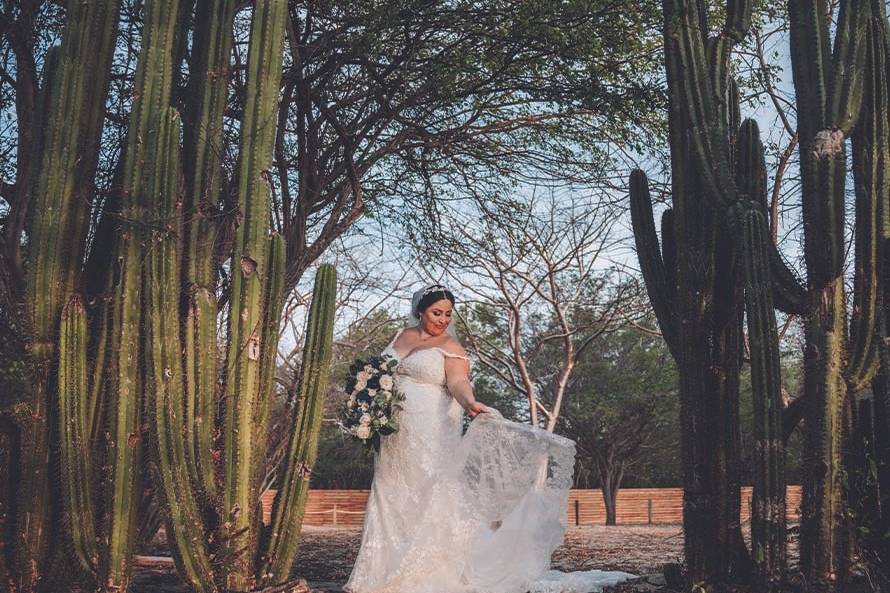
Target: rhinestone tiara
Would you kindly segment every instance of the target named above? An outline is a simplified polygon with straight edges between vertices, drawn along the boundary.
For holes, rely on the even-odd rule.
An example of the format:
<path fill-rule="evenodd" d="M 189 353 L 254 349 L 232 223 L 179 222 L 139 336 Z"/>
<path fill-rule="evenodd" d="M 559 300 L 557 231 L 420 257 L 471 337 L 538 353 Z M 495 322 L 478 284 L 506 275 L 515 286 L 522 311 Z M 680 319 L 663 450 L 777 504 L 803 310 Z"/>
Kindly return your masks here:
<path fill-rule="evenodd" d="M 422 297 L 434 292 L 438 292 L 447 290 L 447 288 L 442 285 L 436 284 L 437 285 L 432 285 L 424 290 L 421 296 Z"/>

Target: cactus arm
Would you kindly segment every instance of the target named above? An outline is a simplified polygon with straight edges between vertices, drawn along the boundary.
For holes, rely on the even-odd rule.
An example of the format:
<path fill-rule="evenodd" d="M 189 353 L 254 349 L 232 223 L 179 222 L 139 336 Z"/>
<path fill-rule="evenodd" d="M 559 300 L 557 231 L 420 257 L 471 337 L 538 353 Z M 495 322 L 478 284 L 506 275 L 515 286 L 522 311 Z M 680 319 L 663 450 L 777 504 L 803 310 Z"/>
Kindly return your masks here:
<path fill-rule="evenodd" d="M 668 208 L 662 214 L 660 222 L 661 232 L 661 254 L 665 273 L 667 293 L 670 298 L 671 303 L 676 303 L 678 265 L 677 258 L 678 253 L 677 248 L 676 233 L 674 223 L 674 214 L 672 209 Z"/>
<path fill-rule="evenodd" d="M 806 436 L 805 444 L 801 530 L 801 569 L 810 586 L 817 591 L 827 591 L 842 585 L 848 576 L 849 542 L 848 520 L 843 516 L 845 500 L 843 452 L 849 404 L 844 365 L 846 358 L 846 299 L 843 274 L 846 158 L 844 147 L 846 133 L 858 117 L 863 85 L 863 68 L 852 68 L 863 54 L 862 28 L 868 7 L 860 0 L 848 0 L 840 4 L 834 53 L 830 52 L 830 26 L 825 1 L 789 0 L 789 18 L 793 77 L 797 105 L 803 212 L 805 229 L 804 250 L 807 271 L 806 370 L 804 378 Z"/>
<path fill-rule="evenodd" d="M 254 420 L 261 402 L 260 384 L 261 380 L 260 354 L 268 337 L 263 335 L 264 280 L 268 272 L 268 253 L 269 187 L 262 173 L 270 166 L 275 136 L 276 107 L 281 73 L 286 0 L 262 0 L 255 3 L 248 56 L 247 89 L 239 152 L 238 199 L 241 220 L 237 230 L 232 259 L 232 292 L 228 325 L 230 342 L 226 366 L 226 391 L 223 433 L 225 465 L 223 472 L 224 486 L 223 519 L 229 527 L 226 537 L 229 552 L 238 554 L 226 580 L 226 587 L 240 592 L 250 588 L 255 577 L 256 533 L 252 531 L 260 485 L 255 482 L 253 464 L 261 463 L 264 456 L 263 444 L 255 441 Z"/>
<path fill-rule="evenodd" d="M 827 119 L 825 99 L 828 94 L 828 80 L 830 75 L 831 59 L 828 29 L 825 22 L 827 11 L 826 0 L 811 1 L 803 0 L 789 0 L 788 5 L 790 24 L 789 31 L 793 78 L 795 89 L 801 89 L 795 94 L 798 107 L 798 130 L 801 140 L 801 147 L 812 139 L 816 132 L 824 128 Z"/>
<path fill-rule="evenodd" d="M 785 470 L 782 416 L 781 374 L 779 344 L 770 283 L 769 247 L 771 243 L 765 205 L 767 179 L 764 152 L 757 125 L 753 120 L 746 120 L 741 126 L 737 144 L 736 179 L 743 196 L 758 205 L 740 211 L 744 257 L 746 316 L 750 349 L 752 390 L 754 414 L 754 464 L 752 528 L 752 546 L 757 582 L 768 591 L 782 585 L 786 557 Z"/>
<path fill-rule="evenodd" d="M 796 274 L 791 270 L 774 243 L 770 242 L 768 249 L 774 303 L 779 310 L 788 314 L 805 314 L 807 310 L 807 294 L 806 289 L 798 279 Z"/>
<path fill-rule="evenodd" d="M 644 172 L 636 170 L 631 173 L 630 186 L 631 216 L 638 257 L 649 296 L 663 335 L 667 344 L 675 355 L 679 353 L 677 341 L 676 314 L 674 300 L 674 290 L 666 264 L 667 256 L 662 257 L 656 233 L 647 178 Z M 669 243 L 665 240 L 665 251 Z"/>
<path fill-rule="evenodd" d="M 727 133 L 726 118 L 721 119 L 720 106 L 726 102 L 726 69 L 733 44 L 731 38 L 725 35 L 706 43 L 691 21 L 692 13 L 687 0 L 666 0 L 664 4 L 666 63 L 669 92 L 683 113 L 689 132 L 685 138 L 691 152 L 703 194 L 716 200 L 718 205 L 727 208 L 733 204 L 738 193 L 731 171 L 729 149 L 725 140 Z"/>
<path fill-rule="evenodd" d="M 218 492 L 213 454 L 213 437 L 215 428 L 217 376 L 217 337 L 216 330 L 217 304 L 214 294 L 206 288 L 200 287 L 195 289 L 189 300 L 189 309 L 185 320 L 184 343 L 186 406 L 185 426 L 188 450 L 189 469 L 200 496 L 208 501 L 217 498 Z"/>
<path fill-rule="evenodd" d="M 93 475 L 92 448 L 89 440 L 91 407 L 88 399 L 87 362 L 87 327 L 86 312 L 79 298 L 74 297 L 63 307 L 59 336 L 57 384 L 58 404 L 60 482 L 62 487 L 63 520 L 68 541 L 72 553 L 82 573 L 95 577 L 98 558 L 95 530 L 93 483 L 88 477 Z"/>
<path fill-rule="evenodd" d="M 856 203 L 855 261 L 853 311 L 850 323 L 850 356 L 846 370 L 846 377 L 852 392 L 857 392 L 868 386 L 878 369 L 877 329 L 878 325 L 880 261 L 879 253 L 881 243 L 888 239 L 887 224 L 882 218 L 886 209 L 880 205 L 890 194 L 887 172 L 890 168 L 890 137 L 887 118 L 888 109 L 885 43 L 883 26 L 869 26 L 867 41 L 867 79 L 865 83 L 866 102 L 859 122 L 852 136 L 852 146 Z"/>
<path fill-rule="evenodd" d="M 743 231 L 746 243 L 759 247 L 745 261 L 746 318 L 751 356 L 751 378 L 754 397 L 754 430 L 755 468 L 752 517 L 752 556 L 755 566 L 756 579 L 770 590 L 782 585 L 786 559 L 785 458 L 782 419 L 781 376 L 778 339 L 768 271 L 769 265 L 766 248 L 770 240 L 767 218 L 761 212 L 747 211 Z"/>
<path fill-rule="evenodd" d="M 189 83 L 188 102 L 184 117 L 186 124 L 184 138 L 184 170 L 187 175 L 186 212 L 195 217 L 188 229 L 187 254 L 187 284 L 209 287 L 214 286 L 216 271 L 213 244 L 215 228 L 208 220 L 221 189 L 223 173 L 222 169 L 223 119 L 229 80 L 229 63 L 233 38 L 232 27 L 237 3 L 232 1 L 198 0 L 195 19 L 196 24 L 191 69 L 193 75 Z"/>
<path fill-rule="evenodd" d="M 190 472 L 203 497 L 213 499 L 218 495 L 213 458 L 213 435 L 215 430 L 217 370 L 217 342 L 216 327 L 217 305 L 214 289 L 217 271 L 215 248 L 217 229 L 211 218 L 222 186 L 223 118 L 229 80 L 228 70 L 233 37 L 231 32 L 237 3 L 229 1 L 199 0 L 196 8 L 194 37 L 187 107 L 184 113 L 185 126 L 183 152 L 186 189 L 185 212 L 191 223 L 185 228 L 186 248 L 184 255 L 185 277 L 184 285 L 192 291 L 185 328 L 188 452 Z"/>
<path fill-rule="evenodd" d="M 276 396 L 275 375 L 277 364 L 279 335 L 284 296 L 283 284 L 286 264 L 286 241 L 282 235 L 274 234 L 269 242 L 269 269 L 266 280 L 263 329 L 263 335 L 267 337 L 261 355 L 261 369 L 260 391 L 262 395 L 255 422 L 257 429 L 256 442 L 267 443 L 268 431 L 268 417 L 271 402 Z M 266 463 L 255 463 L 253 480 L 257 484 L 261 484 L 265 476 Z"/>
<path fill-rule="evenodd" d="M 74 292 L 82 251 L 86 202 L 79 188 L 89 187 L 98 159 L 96 144 L 101 133 L 110 69 L 111 49 L 116 38 L 117 1 L 109 0 L 78 4 L 69 8 L 61 47 L 48 52 L 45 85 L 40 99 L 44 132 L 35 134 L 40 147 L 31 178 L 34 189 L 33 220 L 28 234 L 31 250 L 25 283 L 28 320 L 30 327 L 30 361 L 34 372 L 28 399 L 28 414 L 18 415 L 21 435 L 19 463 L 23 470 L 17 481 L 15 496 L 18 501 L 14 518 L 9 584 L 22 591 L 31 591 L 38 587 L 48 561 L 45 557 L 50 533 L 48 412 L 53 361 L 57 352 L 56 332 L 65 300 Z M 83 39 L 93 40 L 88 52 Z M 3 536 L 4 549 L 9 541 Z"/>
<path fill-rule="evenodd" d="M 791 0 L 789 4 L 791 54 L 796 94 L 800 143 L 803 193 L 803 208 L 806 224 L 814 231 L 807 234 L 812 244 L 805 252 L 808 256 L 807 267 L 811 282 L 810 288 L 821 287 L 842 272 L 845 245 L 843 238 L 845 161 L 843 147 L 845 136 L 858 117 L 862 94 L 862 68 L 851 68 L 859 63 L 865 47 L 861 31 L 867 9 L 861 0 L 850 0 L 840 3 L 835 53 L 831 54 L 824 2 L 807 2 Z"/>
<path fill-rule="evenodd" d="M 30 235 L 32 244 L 38 246 L 33 255 L 29 290 L 32 297 L 29 301 L 34 319 L 53 319 L 42 324 L 36 331 L 54 330 L 65 301 L 73 291 L 83 254 L 82 247 L 86 230 L 89 204 L 88 197 L 98 160 L 97 148 L 104 116 L 104 102 L 96 98 L 106 96 L 110 77 L 110 61 L 116 37 L 118 6 L 116 1 L 104 0 L 74 5 L 69 13 L 62 46 L 50 62 L 57 61 L 57 66 L 49 69 L 55 80 L 46 80 L 52 94 L 42 100 L 48 113 L 46 124 L 47 131 L 40 164 L 35 170 L 35 209 L 42 216 L 35 216 Z M 44 274 L 39 270 L 52 270 Z"/>
<path fill-rule="evenodd" d="M 124 166 L 121 217 L 125 227 L 118 237 L 118 264 L 113 282 L 112 325 L 109 392 L 107 396 L 109 452 L 107 459 L 108 473 L 106 498 L 109 502 L 103 523 L 104 536 L 108 539 L 107 554 L 102 567 L 101 582 L 108 587 L 127 588 L 132 566 L 132 555 L 137 532 L 135 510 L 138 504 L 142 430 L 142 327 L 145 322 L 142 315 L 144 250 L 152 239 L 145 227 L 153 197 L 151 182 L 164 162 L 163 155 L 170 148 L 161 134 L 167 111 L 172 81 L 172 52 L 178 13 L 176 1 L 162 3 L 154 0 L 145 4 L 145 24 L 135 80 L 135 93 L 131 112 Z"/>
<path fill-rule="evenodd" d="M 141 447 L 141 406 L 142 388 L 138 368 L 139 355 L 141 282 L 141 249 L 133 230 L 123 240 L 120 265 L 117 271 L 117 293 L 114 298 L 112 315 L 114 330 L 111 340 L 111 347 L 114 354 L 111 364 L 112 370 L 107 395 L 108 417 L 106 431 L 108 452 L 106 458 L 105 498 L 110 503 L 104 510 L 102 529 L 104 537 L 108 538 L 101 568 L 101 581 L 124 589 L 129 579 L 133 539 L 135 535 L 135 516 L 139 454 Z"/>
<path fill-rule="evenodd" d="M 183 361 L 181 353 L 179 301 L 180 297 L 181 219 L 181 204 L 179 200 L 179 118 L 174 109 L 168 109 L 160 121 L 159 145 L 165 148 L 160 154 L 152 178 L 154 186 L 149 193 L 155 198 L 154 213 L 156 220 L 166 221 L 165 225 L 154 233 L 148 264 L 147 308 L 148 326 L 147 342 L 149 377 L 149 397 L 153 428 L 153 450 L 157 468 L 159 491 L 165 508 L 167 537 L 180 575 L 195 591 L 202 593 L 215 591 L 214 579 L 204 533 L 204 522 L 195 495 L 188 464 L 188 433 L 184 428 L 185 392 L 183 384 Z"/>
<path fill-rule="evenodd" d="M 309 489 L 311 470 L 316 458 L 319 431 L 323 414 L 331 360 L 334 313 L 336 300 L 336 272 L 333 266 L 323 265 L 318 270 L 308 320 L 298 400 L 298 405 L 294 411 L 293 420 L 295 427 L 290 437 L 283 475 L 283 481 L 274 501 L 269 543 L 260 572 L 269 585 L 284 583 L 288 578 L 296 557 L 304 511 Z"/>
<path fill-rule="evenodd" d="M 857 122 L 862 103 L 865 77 L 864 61 L 867 47 L 866 34 L 870 11 L 868 0 L 849 0 L 840 4 L 833 56 L 833 76 L 827 109 L 833 129 L 838 129 L 847 134 Z"/>
<path fill-rule="evenodd" d="M 688 3 L 683 0 L 672 0 L 665 3 L 665 41 L 669 91 L 679 105 L 685 106 L 684 111 L 689 131 L 685 139 L 689 146 L 696 161 L 703 160 L 708 153 L 709 134 L 710 130 L 703 128 L 702 122 L 716 122 L 715 108 L 713 104 L 714 94 L 707 81 L 706 58 L 707 54 L 702 37 L 703 32 L 697 30 L 689 20 L 692 16 Z M 702 184 L 711 195 L 720 196 L 721 192 L 717 190 L 718 182 L 712 170 L 702 166 Z"/>

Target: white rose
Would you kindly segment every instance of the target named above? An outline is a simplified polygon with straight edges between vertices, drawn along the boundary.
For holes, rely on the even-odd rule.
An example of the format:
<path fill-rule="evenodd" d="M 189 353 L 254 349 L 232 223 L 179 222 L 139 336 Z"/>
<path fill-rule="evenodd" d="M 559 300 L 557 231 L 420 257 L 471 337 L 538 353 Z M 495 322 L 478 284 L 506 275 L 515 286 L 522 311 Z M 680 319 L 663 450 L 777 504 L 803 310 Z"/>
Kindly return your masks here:
<path fill-rule="evenodd" d="M 385 424 L 388 422 L 388 418 L 384 415 L 379 418 L 379 423 L 381 424 Z"/>
<path fill-rule="evenodd" d="M 371 374 L 365 371 L 360 371 L 356 376 L 357 382 L 367 382 L 368 380 L 371 376 Z"/>
<path fill-rule="evenodd" d="M 365 439 L 369 438 L 371 435 L 371 430 L 369 425 L 363 425 L 358 426 L 356 430 L 356 435 L 358 438 Z"/>
<path fill-rule="evenodd" d="M 369 404 L 367 403 L 362 403 L 360 406 L 361 410 L 366 411 L 369 409 Z"/>
<path fill-rule="evenodd" d="M 358 392 L 364 390 L 367 385 L 366 380 L 358 380 L 355 386 L 355 391 Z"/>
<path fill-rule="evenodd" d="M 348 407 L 354 407 L 356 403 L 356 399 L 355 396 L 350 396 L 348 400 Z"/>
<path fill-rule="evenodd" d="M 374 371 L 373 366 L 369 364 L 368 364 L 364 366 L 364 372 L 368 374 L 368 376 L 372 375 Z"/>
<path fill-rule="evenodd" d="M 393 385 L 393 378 L 389 375 L 384 375 L 380 377 L 379 381 L 381 389 L 388 391 L 392 389 Z"/>
<path fill-rule="evenodd" d="M 371 422 L 371 416 L 366 413 L 361 416 L 360 420 L 360 424 L 363 425 L 369 425 Z"/>
<path fill-rule="evenodd" d="M 369 388 L 368 393 L 372 398 L 376 394 L 378 390 L 374 389 L 370 389 Z"/>

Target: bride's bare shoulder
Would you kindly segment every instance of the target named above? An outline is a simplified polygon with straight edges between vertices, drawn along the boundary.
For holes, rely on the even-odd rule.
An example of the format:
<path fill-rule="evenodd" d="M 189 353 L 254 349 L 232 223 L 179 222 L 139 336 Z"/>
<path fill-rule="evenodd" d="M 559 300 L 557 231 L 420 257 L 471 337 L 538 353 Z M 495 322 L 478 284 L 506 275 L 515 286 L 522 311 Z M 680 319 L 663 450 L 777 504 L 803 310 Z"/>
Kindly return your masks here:
<path fill-rule="evenodd" d="M 417 333 L 413 327 L 403 327 L 398 330 L 394 336 L 391 343 L 394 344 L 404 344 L 412 342 L 416 336 L 413 334 Z"/>

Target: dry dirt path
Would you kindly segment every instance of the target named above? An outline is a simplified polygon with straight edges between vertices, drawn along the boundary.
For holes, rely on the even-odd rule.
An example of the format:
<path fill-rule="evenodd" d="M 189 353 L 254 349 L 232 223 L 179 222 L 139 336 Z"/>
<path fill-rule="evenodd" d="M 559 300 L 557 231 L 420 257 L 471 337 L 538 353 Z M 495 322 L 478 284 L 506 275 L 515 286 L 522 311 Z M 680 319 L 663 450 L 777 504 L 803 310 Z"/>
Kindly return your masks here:
<path fill-rule="evenodd" d="M 682 529 L 680 525 L 657 526 L 624 526 L 610 527 L 593 525 L 569 528 L 563 544 L 554 552 L 552 566 L 565 571 L 590 569 L 619 570 L 644 575 L 660 573 L 664 564 L 682 560 Z M 303 538 L 295 568 L 295 576 L 306 578 L 313 590 L 337 592 L 347 579 L 358 550 L 360 539 L 360 528 L 338 528 L 305 526 L 303 530 Z M 143 559 L 143 563 L 137 571 L 130 593 L 186 593 L 172 569 L 162 561 L 152 566 Z"/>

